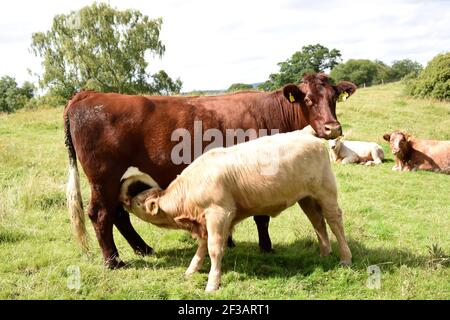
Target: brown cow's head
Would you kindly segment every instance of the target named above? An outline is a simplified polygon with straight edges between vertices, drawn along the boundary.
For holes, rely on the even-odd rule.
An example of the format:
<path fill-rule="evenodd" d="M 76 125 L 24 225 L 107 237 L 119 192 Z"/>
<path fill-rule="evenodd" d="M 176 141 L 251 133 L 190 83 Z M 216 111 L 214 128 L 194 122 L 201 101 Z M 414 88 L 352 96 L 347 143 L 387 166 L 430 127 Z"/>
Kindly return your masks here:
<path fill-rule="evenodd" d="M 340 82 L 337 86 L 333 86 L 330 82 L 328 77 L 322 72 L 317 74 L 311 74 L 304 76 L 299 86 L 291 84 L 284 87 L 283 92 L 284 96 L 292 103 L 298 102 L 302 109 L 303 114 L 308 122 L 317 133 L 320 138 L 333 139 L 342 135 L 342 128 L 336 117 L 336 102 L 340 99 L 344 100 L 350 96 L 355 92 L 357 87 L 353 83 L 345 81 Z"/>
<path fill-rule="evenodd" d="M 405 133 L 400 131 L 395 131 L 391 133 L 383 135 L 384 140 L 388 141 L 390 143 L 390 147 L 393 154 L 400 159 L 404 159 L 407 154 L 408 154 L 410 146 L 409 142 L 411 138 L 408 134 Z"/>

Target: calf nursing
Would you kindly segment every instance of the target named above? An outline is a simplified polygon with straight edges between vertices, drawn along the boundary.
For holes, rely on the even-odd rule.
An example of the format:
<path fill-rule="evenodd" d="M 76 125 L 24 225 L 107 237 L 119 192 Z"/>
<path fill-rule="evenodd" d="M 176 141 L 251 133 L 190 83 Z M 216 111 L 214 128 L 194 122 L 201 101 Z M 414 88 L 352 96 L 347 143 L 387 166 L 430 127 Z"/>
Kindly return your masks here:
<path fill-rule="evenodd" d="M 211 260 L 211 264 L 206 291 L 213 291 L 219 288 L 221 273 L 221 261 L 224 254 L 226 240 L 233 226 L 247 217 L 266 214 L 275 217 L 285 209 L 298 202 L 308 216 L 314 227 L 318 237 L 321 256 L 330 255 L 331 248 L 325 224 L 326 220 L 337 239 L 342 264 L 347 265 L 351 263 L 351 253 L 345 238 L 341 210 L 338 204 L 336 180 L 330 165 L 326 148 L 321 140 L 301 131 L 293 132 L 264 137 L 228 148 L 219 148 L 211 150 L 199 157 L 178 176 L 165 190 L 155 187 L 143 191 L 135 196 L 128 192 L 132 185 L 140 181 L 139 174 L 128 174 L 121 189 L 121 199 L 126 209 L 144 220 L 161 227 L 186 230 L 198 239 L 198 249 L 185 274 L 190 275 L 200 270 L 207 251 Z"/>

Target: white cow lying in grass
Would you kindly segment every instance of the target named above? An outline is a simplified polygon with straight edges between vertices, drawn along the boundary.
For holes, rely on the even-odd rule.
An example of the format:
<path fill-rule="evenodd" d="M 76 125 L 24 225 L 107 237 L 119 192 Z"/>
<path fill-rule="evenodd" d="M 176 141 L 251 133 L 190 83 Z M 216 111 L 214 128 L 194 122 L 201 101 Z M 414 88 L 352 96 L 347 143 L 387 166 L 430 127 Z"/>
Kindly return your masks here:
<path fill-rule="evenodd" d="M 372 142 L 354 141 L 344 141 L 343 136 L 333 140 L 328 140 L 329 145 L 330 149 L 330 160 L 335 163 L 340 162 L 343 164 L 354 163 L 359 163 L 367 165 L 381 164 L 384 158 L 384 153 L 382 147 L 376 143 Z"/>
<path fill-rule="evenodd" d="M 332 171 L 326 147 L 321 140 L 307 133 L 298 131 L 264 137 L 230 147 L 212 149 L 198 158 L 189 166 L 164 190 L 154 187 L 134 195 L 130 191 L 135 183 L 141 183 L 143 173 L 127 173 L 121 192 L 120 198 L 127 210 L 144 220 L 161 227 L 188 230 L 198 241 L 198 249 L 185 274 L 190 275 L 200 270 L 208 249 L 211 264 L 206 291 L 213 291 L 219 288 L 221 273 L 221 261 L 224 254 L 226 240 L 233 226 L 247 217 L 258 215 L 269 215 L 273 217 L 302 199 L 314 199 L 316 204 L 309 207 L 309 216 L 317 231 L 322 256 L 332 252 L 326 229 L 324 217 L 337 238 L 342 265 L 351 264 L 351 253 L 345 238 L 341 210 L 338 205 L 336 180 Z"/>

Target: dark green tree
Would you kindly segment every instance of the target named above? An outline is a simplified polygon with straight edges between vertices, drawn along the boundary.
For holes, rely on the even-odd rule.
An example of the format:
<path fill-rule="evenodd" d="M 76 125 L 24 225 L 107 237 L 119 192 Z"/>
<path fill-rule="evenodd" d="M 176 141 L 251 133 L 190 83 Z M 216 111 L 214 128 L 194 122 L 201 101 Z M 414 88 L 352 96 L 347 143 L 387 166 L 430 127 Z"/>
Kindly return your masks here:
<path fill-rule="evenodd" d="M 434 57 L 420 73 L 417 78 L 408 80 L 406 86 L 407 92 L 413 96 L 418 97 L 431 98 L 450 101 L 450 52 L 440 54 Z"/>
<path fill-rule="evenodd" d="M 393 75 L 395 80 L 400 80 L 404 78 L 406 76 L 413 77 L 417 77 L 420 72 L 423 68 L 421 64 L 415 61 L 413 61 L 409 59 L 402 59 L 404 60 L 399 60 L 393 61 L 392 68 Z"/>
<path fill-rule="evenodd" d="M 62 14 L 54 17 L 51 29 L 46 32 L 38 32 L 33 34 L 31 47 L 35 55 L 42 57 L 42 63 L 44 71 L 39 83 L 40 87 L 49 89 L 51 93 L 61 97 L 68 98 L 78 89 L 83 88 L 131 94 L 172 92 L 175 87 L 169 88 L 160 85 L 171 83 L 166 79 L 160 79 L 161 74 L 153 76 L 145 72 L 148 64 L 144 57 L 146 53 L 160 58 L 166 49 L 160 40 L 161 18 L 152 20 L 136 10 L 129 10 L 119 11 L 104 3 L 95 4 L 84 7 L 78 11 L 73 11 L 69 14 Z M 176 83 L 181 86 L 181 82 L 177 79 Z M 155 85 L 152 80 L 160 81 Z"/>
<path fill-rule="evenodd" d="M 14 78 L 7 76 L 3 76 L 0 80 L 0 112 L 5 112 L 10 113 L 22 108 L 25 107 L 34 94 L 34 86 L 29 82 L 25 82 L 20 88 Z"/>
<path fill-rule="evenodd" d="M 242 90 L 246 90 L 253 89 L 253 86 L 249 84 L 239 83 L 233 83 L 227 90 L 227 92 L 233 92 Z"/>
<path fill-rule="evenodd" d="M 341 60 L 341 54 L 339 50 L 335 49 L 331 50 L 319 44 L 309 45 L 302 47 L 301 51 L 296 52 L 286 61 L 278 63 L 280 69 L 278 73 L 271 74 L 269 77 L 269 83 L 266 82 L 268 89 L 273 90 L 289 83 L 297 83 L 302 78 L 304 74 L 312 72 L 321 72 L 333 69 Z"/>
<path fill-rule="evenodd" d="M 344 80 L 352 82 L 359 86 L 364 85 L 371 85 L 376 78 L 379 66 L 374 62 L 364 59 L 351 59 L 346 62 L 338 65 L 334 68 L 332 70 L 330 74 L 333 79 L 337 82 Z"/>
<path fill-rule="evenodd" d="M 396 81 L 395 76 L 393 71 L 391 67 L 386 64 L 383 61 L 377 60 L 374 61 L 377 70 L 375 75 L 372 81 L 372 84 L 382 84 L 387 82 Z"/>
<path fill-rule="evenodd" d="M 159 72 L 152 75 L 152 76 L 154 83 L 154 88 L 157 93 L 164 95 L 178 94 L 180 91 L 182 87 L 182 83 L 180 79 L 179 78 L 174 81 L 172 80 L 164 70 L 160 70 Z"/>

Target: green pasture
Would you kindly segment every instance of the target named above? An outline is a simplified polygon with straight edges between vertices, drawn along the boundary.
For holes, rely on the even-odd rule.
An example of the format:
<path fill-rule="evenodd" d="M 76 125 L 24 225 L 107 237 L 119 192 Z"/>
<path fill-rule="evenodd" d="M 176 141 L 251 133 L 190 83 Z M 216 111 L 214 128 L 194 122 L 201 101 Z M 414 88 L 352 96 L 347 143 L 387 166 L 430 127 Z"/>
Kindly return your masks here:
<path fill-rule="evenodd" d="M 277 218 L 271 220 L 270 231 L 275 251 L 272 255 L 259 253 L 256 226 L 251 218 L 236 227 L 234 235 L 237 247 L 226 252 L 223 264 L 222 287 L 217 293 L 204 294 L 209 266 L 208 258 L 200 273 L 187 280 L 182 276 L 196 249 L 196 243 L 184 232 L 159 229 L 132 217 L 132 221 L 139 233 L 157 251 L 154 255 L 143 258 L 135 255 L 122 236 L 115 230 L 115 237 L 121 258 L 129 264 L 121 270 L 105 270 L 91 223 L 87 221 L 91 242 L 91 252 L 88 256 L 81 252 L 72 237 L 64 193 L 68 160 L 63 137 L 62 108 L 25 111 L 0 116 L 0 299 L 450 299 L 449 255 L 450 251 L 450 176 L 427 172 L 393 172 L 393 157 L 382 138 L 383 134 L 397 128 L 405 129 L 416 137 L 450 140 L 450 103 L 411 99 L 404 95 L 401 82 L 357 90 L 353 97 L 337 106 L 339 118 L 349 139 L 375 141 L 382 145 L 387 159 L 381 166 L 369 167 L 357 165 L 333 165 L 338 182 L 346 232 L 354 259 L 351 268 L 340 267 L 335 239 L 332 235 L 333 255 L 320 259 L 318 244 L 310 222 L 297 206 L 290 208 Z M 366 285 L 369 277 L 367 267 L 376 264 L 381 270 L 381 287 L 377 289 Z M 85 207 L 89 200 L 89 187 L 82 173 L 82 188 Z M 73 288 L 73 268 L 80 268 L 80 289 Z"/>

